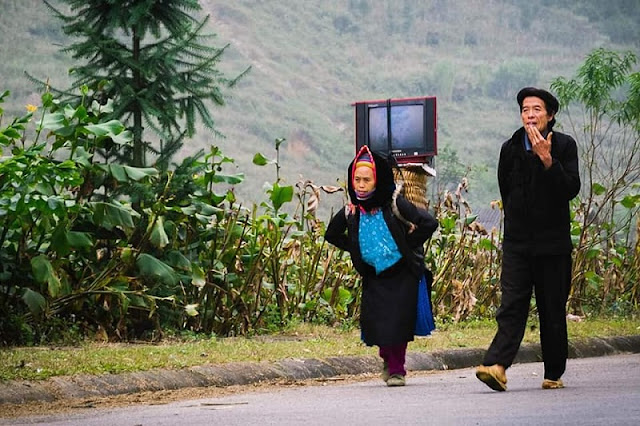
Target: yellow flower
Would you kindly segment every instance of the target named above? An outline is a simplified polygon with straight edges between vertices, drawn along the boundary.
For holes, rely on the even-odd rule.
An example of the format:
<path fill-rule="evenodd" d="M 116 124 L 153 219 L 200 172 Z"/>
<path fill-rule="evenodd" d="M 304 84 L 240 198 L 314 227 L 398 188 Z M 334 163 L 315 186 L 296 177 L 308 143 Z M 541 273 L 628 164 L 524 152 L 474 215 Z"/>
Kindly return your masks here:
<path fill-rule="evenodd" d="M 26 106 L 26 110 L 31 113 L 35 112 L 38 108 L 37 106 L 31 104 L 27 104 Z"/>

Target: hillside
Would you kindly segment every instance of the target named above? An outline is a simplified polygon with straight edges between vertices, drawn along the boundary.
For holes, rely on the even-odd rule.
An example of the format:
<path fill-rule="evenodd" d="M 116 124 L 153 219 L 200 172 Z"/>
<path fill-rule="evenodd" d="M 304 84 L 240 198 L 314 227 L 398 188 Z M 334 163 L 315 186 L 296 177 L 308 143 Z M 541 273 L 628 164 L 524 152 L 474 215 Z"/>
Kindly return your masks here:
<path fill-rule="evenodd" d="M 182 157 L 212 144 L 220 146 L 225 154 L 236 159 L 237 167 L 248 179 L 236 190 L 240 197 L 253 202 L 263 200 L 262 183 L 275 180 L 275 169 L 252 166 L 251 159 L 257 151 L 274 158 L 274 139 L 287 138 L 281 157 L 282 173 L 287 183 L 293 184 L 302 176 L 319 184 L 334 184 L 345 176 L 344 170 L 353 154 L 353 114 L 352 101 L 430 95 L 438 97 L 438 147 L 456 152 L 463 165 L 472 168 L 469 198 L 480 206 L 497 196 L 495 169 L 499 145 L 520 124 L 514 93 L 524 85 L 547 86 L 555 76 L 571 77 L 588 52 L 598 47 L 639 52 L 638 38 L 627 40 L 617 36 L 600 21 L 607 18 L 605 9 L 600 17 L 597 9 L 585 7 L 593 2 L 554 1 L 553 8 L 528 6 L 530 2 L 519 0 L 412 1 L 334 0 L 236 0 L 232 2 L 202 0 L 203 12 L 212 16 L 210 30 L 217 35 L 217 46 L 230 43 L 220 69 L 231 77 L 252 65 L 252 71 L 229 93 L 226 107 L 215 109 L 213 114 L 225 139 L 215 138 L 203 130 L 183 148 Z M 58 51 L 68 43 L 55 20 L 40 0 L 4 1 L 0 17 L 3 39 L 0 46 L 2 89 L 14 92 L 4 110 L 18 112 L 27 103 L 37 103 L 39 94 L 23 74 L 24 70 L 56 85 L 68 84 L 69 57 Z M 630 29 L 619 34 L 637 33 L 634 17 L 640 16 L 638 4 L 622 0 L 609 2 L 630 8 L 619 25 Z M 343 201 L 334 196 L 336 205 Z"/>

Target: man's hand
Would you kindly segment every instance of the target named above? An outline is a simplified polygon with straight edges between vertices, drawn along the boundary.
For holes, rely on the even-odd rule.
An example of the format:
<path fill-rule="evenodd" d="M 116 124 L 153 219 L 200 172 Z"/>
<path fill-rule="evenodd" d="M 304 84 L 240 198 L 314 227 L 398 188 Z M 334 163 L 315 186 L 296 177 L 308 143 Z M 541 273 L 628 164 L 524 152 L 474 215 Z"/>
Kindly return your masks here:
<path fill-rule="evenodd" d="M 527 125 L 525 128 L 534 153 L 539 157 L 543 164 L 546 170 L 552 165 L 551 148 L 551 144 L 552 132 L 549 132 L 546 139 L 542 135 L 538 129 L 533 125 Z"/>

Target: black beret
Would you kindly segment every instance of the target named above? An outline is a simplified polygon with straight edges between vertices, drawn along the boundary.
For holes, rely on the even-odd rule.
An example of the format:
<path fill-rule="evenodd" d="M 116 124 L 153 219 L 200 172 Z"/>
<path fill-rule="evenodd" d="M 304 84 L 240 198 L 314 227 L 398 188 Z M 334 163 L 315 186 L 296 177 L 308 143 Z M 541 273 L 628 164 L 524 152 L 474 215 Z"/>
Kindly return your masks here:
<path fill-rule="evenodd" d="M 522 105 L 524 99 L 531 96 L 540 98 L 544 101 L 548 113 L 556 114 L 559 110 L 559 103 L 555 96 L 554 96 L 549 92 L 545 90 L 532 87 L 525 87 L 518 92 L 517 97 L 517 101 L 521 109 Z"/>

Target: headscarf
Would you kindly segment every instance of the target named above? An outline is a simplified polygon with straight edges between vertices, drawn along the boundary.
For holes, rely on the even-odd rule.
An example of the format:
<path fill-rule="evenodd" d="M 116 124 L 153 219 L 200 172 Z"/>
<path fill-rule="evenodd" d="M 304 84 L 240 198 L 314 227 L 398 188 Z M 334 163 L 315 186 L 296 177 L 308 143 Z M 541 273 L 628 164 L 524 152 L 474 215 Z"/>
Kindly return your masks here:
<path fill-rule="evenodd" d="M 348 167 L 348 191 L 352 204 L 358 206 L 367 211 L 382 207 L 390 202 L 395 188 L 394 178 L 392 170 L 386 158 L 374 152 L 370 151 L 368 146 L 364 145 L 360 150 Z M 353 178 L 356 168 L 362 166 L 367 166 L 373 169 L 376 187 L 373 193 L 366 199 L 362 200 L 357 198 L 353 183 Z"/>

